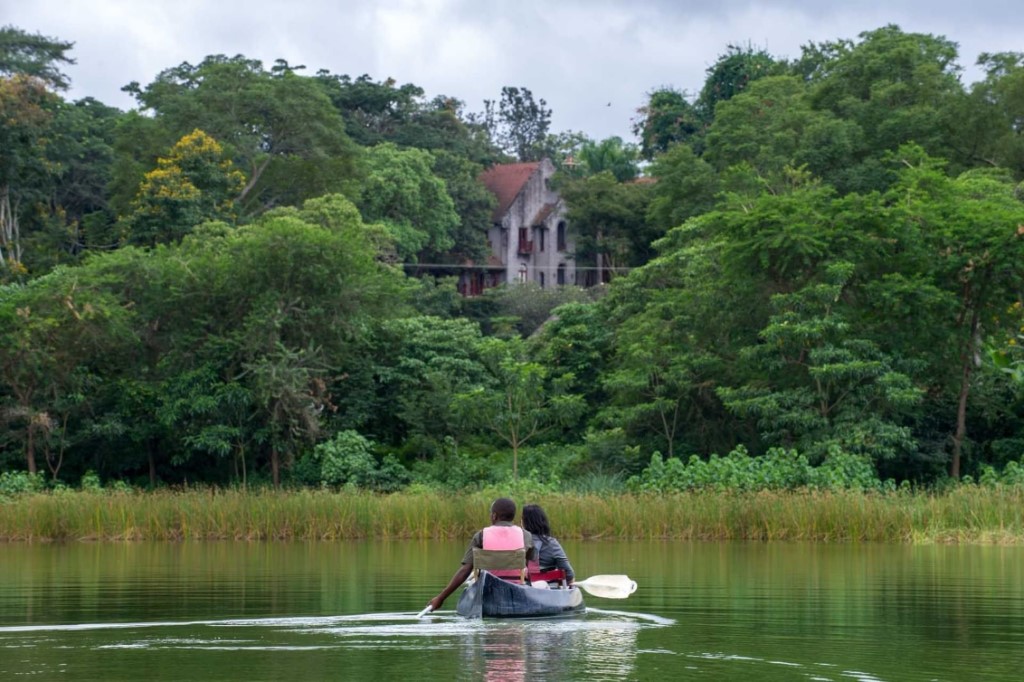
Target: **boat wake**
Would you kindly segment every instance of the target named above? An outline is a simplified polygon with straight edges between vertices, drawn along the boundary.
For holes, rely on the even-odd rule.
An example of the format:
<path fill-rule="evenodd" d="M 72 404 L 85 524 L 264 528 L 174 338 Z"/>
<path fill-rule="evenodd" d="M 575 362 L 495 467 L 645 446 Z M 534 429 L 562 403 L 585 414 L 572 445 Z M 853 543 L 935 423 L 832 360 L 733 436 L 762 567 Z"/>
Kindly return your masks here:
<path fill-rule="evenodd" d="M 453 611 L 438 611 L 419 619 L 414 612 L 373 613 L 332 616 L 314 616 L 205 620 L 120 622 L 0 626 L 0 634 L 62 632 L 101 630 L 124 630 L 158 628 L 228 627 L 235 628 L 278 628 L 343 632 L 401 628 L 408 620 L 408 631 L 422 633 L 440 625 L 451 632 L 452 626 L 463 625 L 468 632 L 488 627 L 507 627 L 516 623 L 508 621 L 481 621 L 462 618 Z M 549 620 L 543 619 L 521 621 L 525 626 L 547 630 L 583 630 L 606 627 L 615 624 L 638 627 L 649 626 L 669 626 L 675 624 L 674 620 L 650 614 L 592 608 L 588 607 L 585 617 Z"/>

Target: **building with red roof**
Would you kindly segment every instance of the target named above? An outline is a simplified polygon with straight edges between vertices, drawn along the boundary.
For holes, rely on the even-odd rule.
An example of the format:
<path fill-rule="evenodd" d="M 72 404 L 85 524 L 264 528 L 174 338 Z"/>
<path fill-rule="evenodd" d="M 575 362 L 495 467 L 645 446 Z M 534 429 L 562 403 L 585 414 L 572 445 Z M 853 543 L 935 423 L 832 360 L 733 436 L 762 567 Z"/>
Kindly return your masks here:
<path fill-rule="evenodd" d="M 544 287 L 576 284 L 574 253 L 575 245 L 565 217 L 566 208 L 559 194 L 550 188 L 549 181 L 556 171 L 549 158 L 536 162 L 494 165 L 482 173 L 479 180 L 498 198 L 488 235 L 491 252 L 487 264 L 467 271 L 460 279 L 459 290 L 465 295 L 479 295 L 484 289 L 505 284 L 532 282 Z"/>

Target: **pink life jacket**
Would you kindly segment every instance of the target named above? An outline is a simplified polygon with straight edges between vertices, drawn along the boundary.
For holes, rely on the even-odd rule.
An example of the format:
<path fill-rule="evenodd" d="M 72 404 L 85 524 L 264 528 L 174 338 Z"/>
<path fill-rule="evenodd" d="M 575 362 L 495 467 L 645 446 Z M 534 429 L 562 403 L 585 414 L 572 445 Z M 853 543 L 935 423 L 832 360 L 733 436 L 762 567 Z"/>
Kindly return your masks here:
<path fill-rule="evenodd" d="M 493 525 L 484 528 L 482 532 L 482 548 L 486 550 L 512 551 L 525 548 L 525 538 L 522 528 L 515 526 L 499 526 Z M 495 576 L 507 579 L 520 580 L 523 574 L 520 570 L 508 569 L 506 570 L 488 570 Z"/>

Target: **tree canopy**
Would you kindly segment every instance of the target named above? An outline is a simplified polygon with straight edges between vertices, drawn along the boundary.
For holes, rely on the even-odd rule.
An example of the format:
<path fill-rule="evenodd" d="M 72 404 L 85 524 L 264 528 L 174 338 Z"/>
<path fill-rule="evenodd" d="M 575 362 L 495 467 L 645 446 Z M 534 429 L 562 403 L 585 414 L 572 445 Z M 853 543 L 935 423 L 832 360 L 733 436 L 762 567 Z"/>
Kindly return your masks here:
<path fill-rule="evenodd" d="M 526 86 L 506 86 L 476 114 L 461 99 L 393 79 L 307 71 L 304 66 L 217 54 L 161 70 L 146 84 L 128 84 L 139 108 L 126 113 L 92 99 L 65 100 L 72 43 L 7 27 L 0 31 L 0 425 L 0 469 L 37 472 L 59 486 L 91 472 L 135 484 L 342 485 L 387 492 L 412 483 L 453 489 L 535 476 L 543 486 L 599 484 L 667 491 L 727 463 L 768 480 L 815 486 L 929 485 L 1021 466 L 1024 432 L 1024 54 L 983 52 L 980 81 L 966 85 L 954 41 L 889 25 L 805 46 L 789 61 L 756 47 L 728 45 L 688 90 L 659 84 L 641 101 L 631 140 L 552 130 L 553 110 Z M 501 262 L 514 236 L 495 224 L 496 197 L 480 180 L 491 165 L 545 159 L 557 169 L 540 209 L 520 220 L 526 232 L 569 228 L 574 246 L 552 245 L 577 270 L 576 288 L 554 278 L 516 286 L 490 287 L 519 262 Z"/>

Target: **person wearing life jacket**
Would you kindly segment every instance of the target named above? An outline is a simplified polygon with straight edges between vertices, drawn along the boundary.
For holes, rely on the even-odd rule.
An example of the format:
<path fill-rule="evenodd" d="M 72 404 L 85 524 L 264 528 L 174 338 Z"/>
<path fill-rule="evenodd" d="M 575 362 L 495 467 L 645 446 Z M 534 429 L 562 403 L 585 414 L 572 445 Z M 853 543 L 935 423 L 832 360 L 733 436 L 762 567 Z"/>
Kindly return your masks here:
<path fill-rule="evenodd" d="M 462 560 L 460 568 L 454 574 L 448 584 L 437 596 L 430 600 L 429 605 L 433 611 L 439 610 L 445 601 L 472 573 L 474 566 L 474 549 L 514 552 L 525 548 L 527 561 L 532 560 L 535 549 L 531 533 L 513 524 L 517 507 L 513 500 L 506 498 L 498 498 L 492 504 L 490 510 L 491 525 L 477 532 L 473 537 Z M 489 571 L 506 578 L 514 577 L 502 575 L 502 571 Z"/>

